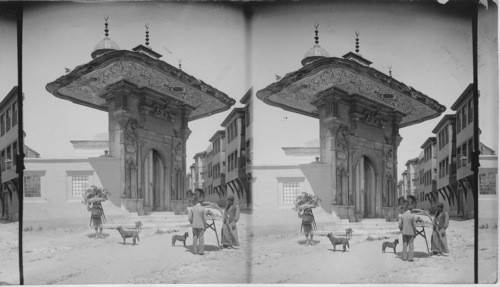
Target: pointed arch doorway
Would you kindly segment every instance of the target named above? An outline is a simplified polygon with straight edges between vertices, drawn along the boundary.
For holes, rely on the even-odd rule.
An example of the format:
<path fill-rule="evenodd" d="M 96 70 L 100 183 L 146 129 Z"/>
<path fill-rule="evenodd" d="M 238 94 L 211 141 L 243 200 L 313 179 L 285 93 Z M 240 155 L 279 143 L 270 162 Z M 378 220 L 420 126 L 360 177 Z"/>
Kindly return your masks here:
<path fill-rule="evenodd" d="M 164 165 L 160 153 L 152 148 L 145 158 L 144 163 L 144 178 L 143 178 L 145 194 L 145 206 L 150 207 L 152 211 L 163 210 L 164 208 L 164 196 L 165 178 Z"/>
<path fill-rule="evenodd" d="M 363 216 L 363 218 L 371 218 L 376 217 L 376 174 L 373 162 L 366 156 L 361 156 L 356 166 L 355 171 L 355 196 L 356 200 L 355 205 L 355 213 Z"/>

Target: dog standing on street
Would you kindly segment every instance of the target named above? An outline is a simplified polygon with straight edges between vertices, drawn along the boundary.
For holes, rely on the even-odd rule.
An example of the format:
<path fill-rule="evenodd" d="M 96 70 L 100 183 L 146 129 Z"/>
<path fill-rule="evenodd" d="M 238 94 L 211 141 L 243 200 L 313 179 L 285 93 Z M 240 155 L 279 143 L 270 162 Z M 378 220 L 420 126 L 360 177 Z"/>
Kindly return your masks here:
<path fill-rule="evenodd" d="M 342 245 L 343 247 L 343 252 L 347 251 L 346 250 L 346 245 L 350 250 L 349 242 L 347 238 L 338 238 L 334 237 L 332 233 L 328 233 L 327 236 L 330 240 L 333 246 L 335 252 L 336 250 L 336 245 Z"/>
<path fill-rule="evenodd" d="M 137 244 L 136 243 L 136 238 L 138 242 L 139 240 L 139 233 L 136 231 L 125 231 L 120 225 L 117 229 L 119 232 L 123 239 L 123 243 L 125 246 L 126 242 L 126 238 L 133 238 L 133 245 Z"/>
<path fill-rule="evenodd" d="M 385 253 L 385 249 L 388 248 L 393 248 L 395 254 L 396 252 L 396 247 L 399 242 L 398 238 L 397 240 L 396 238 L 394 242 L 383 242 L 382 247 L 382 252 Z"/>
<path fill-rule="evenodd" d="M 173 235 L 172 238 L 172 246 L 175 246 L 176 241 L 182 241 L 185 247 L 186 245 L 186 239 L 189 237 L 188 232 L 185 232 L 184 235 Z"/>

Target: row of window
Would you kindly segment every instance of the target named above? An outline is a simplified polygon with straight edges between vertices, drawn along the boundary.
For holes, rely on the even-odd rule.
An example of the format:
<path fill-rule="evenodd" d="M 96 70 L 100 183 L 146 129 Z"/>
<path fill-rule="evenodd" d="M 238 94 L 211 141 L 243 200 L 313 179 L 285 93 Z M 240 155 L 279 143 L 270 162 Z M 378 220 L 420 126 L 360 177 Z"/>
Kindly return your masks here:
<path fill-rule="evenodd" d="M 4 149 L 0 151 L 0 165 L 1 171 L 5 171 L 7 167 L 6 166 L 5 162 L 7 159 L 13 161 L 12 165 L 15 165 L 14 160 L 15 162 L 15 157 L 18 153 L 18 147 L 17 140 L 8 145 L 5 149 Z"/>
<path fill-rule="evenodd" d="M 423 202 L 425 200 L 425 196 L 424 192 L 420 192 L 422 193 L 419 193 L 418 197 L 419 199 L 418 200 L 419 202 Z"/>
<path fill-rule="evenodd" d="M 216 139 L 213 143 L 213 150 L 212 148 L 213 155 L 218 154 L 220 152 L 221 148 L 221 143 L 220 139 Z"/>
<path fill-rule="evenodd" d="M 209 163 L 208 166 L 208 176 L 209 178 L 212 177 L 212 163 Z"/>
<path fill-rule="evenodd" d="M 426 162 L 430 160 L 431 158 L 432 160 L 432 147 L 433 147 L 430 143 L 424 150 L 424 162 Z"/>
<path fill-rule="evenodd" d="M 214 178 L 219 178 L 221 176 L 221 172 L 220 163 L 218 163 L 214 165 L 213 166 L 211 169 L 212 171 L 210 175 L 209 174 L 209 178 L 210 176 Z"/>
<path fill-rule="evenodd" d="M 432 184 L 432 171 L 430 170 L 424 173 L 424 172 L 422 169 L 420 172 L 420 185 L 424 185 L 426 186 Z"/>
<path fill-rule="evenodd" d="M 457 159 L 457 168 L 459 168 L 466 165 L 471 162 L 472 154 L 473 148 L 474 150 L 473 143 L 473 139 L 471 138 L 466 141 L 460 146 L 457 147 L 457 153 L 456 151 Z M 466 162 L 462 162 L 462 157 L 467 157 L 467 161 Z"/>
<path fill-rule="evenodd" d="M 16 126 L 18 121 L 17 114 L 17 101 L 16 101 L 6 109 L 6 111 L 0 115 L 0 136 L 2 136 L 12 128 Z"/>
<path fill-rule="evenodd" d="M 456 126 L 457 134 L 462 130 L 469 124 L 473 122 L 474 117 L 473 106 L 473 102 L 471 98 L 470 100 L 459 109 L 456 114 Z"/>
<path fill-rule="evenodd" d="M 250 124 L 250 122 L 251 118 L 250 120 L 251 113 L 250 108 L 250 104 L 247 104 L 245 107 L 245 125 L 247 128 Z"/>
<path fill-rule="evenodd" d="M 38 175 L 32 175 L 30 176 L 24 176 L 24 196 L 32 198 L 41 197 L 41 177 Z M 72 176 L 72 185 L 71 196 L 75 198 L 81 198 L 85 194 L 86 190 L 90 187 L 89 182 L 89 176 Z"/>
<path fill-rule="evenodd" d="M 231 171 L 237 168 L 237 160 L 238 158 L 237 151 L 235 151 L 229 155 L 227 159 L 228 167 L 228 171 Z"/>
<path fill-rule="evenodd" d="M 446 158 L 439 162 L 439 170 L 438 172 L 439 178 L 442 178 L 449 175 L 449 157 L 446 157 Z"/>
<path fill-rule="evenodd" d="M 235 119 L 229 124 L 226 131 L 227 141 L 229 143 L 235 138 L 237 137 L 238 133 L 237 119 Z"/>
<path fill-rule="evenodd" d="M 440 151 L 443 147 L 445 147 L 449 142 L 449 138 L 448 127 L 444 128 L 446 129 L 441 130 L 438 134 L 438 147 Z"/>
<path fill-rule="evenodd" d="M 457 168 L 464 166 L 471 162 L 472 154 L 474 148 L 473 145 L 473 140 L 474 139 L 470 138 L 457 148 L 456 152 L 457 164 Z M 438 163 L 438 173 L 439 179 L 449 175 L 450 171 L 449 161 L 449 157 L 447 157 Z M 430 170 L 424 173 L 422 169 L 419 175 L 419 179 L 420 185 L 430 185 L 432 182 L 432 175 Z M 462 161 L 462 157 L 466 157 L 467 159 L 466 161 Z"/>
<path fill-rule="evenodd" d="M 213 189 L 212 185 L 209 185 L 207 188 L 207 194 L 209 195 L 214 193 L 214 187 Z"/>

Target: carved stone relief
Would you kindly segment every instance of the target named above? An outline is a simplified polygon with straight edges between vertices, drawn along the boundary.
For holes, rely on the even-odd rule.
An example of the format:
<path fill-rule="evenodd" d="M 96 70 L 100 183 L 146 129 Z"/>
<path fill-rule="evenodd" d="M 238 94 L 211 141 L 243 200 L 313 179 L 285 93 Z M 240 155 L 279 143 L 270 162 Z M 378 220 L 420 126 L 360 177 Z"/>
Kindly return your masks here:
<path fill-rule="evenodd" d="M 137 121 L 134 119 L 129 119 L 126 124 L 126 132 L 129 139 L 132 140 L 136 141 L 137 139 L 137 134 L 135 130 L 139 127 L 138 126 Z"/>
<path fill-rule="evenodd" d="M 347 158 L 347 154 L 344 152 L 340 151 L 339 150 L 336 154 L 337 159 L 341 160 L 345 160 Z"/>
<path fill-rule="evenodd" d="M 349 133 L 348 127 L 344 125 L 340 125 L 336 133 L 336 138 L 337 146 L 342 148 L 346 154 L 347 152 L 348 154 L 350 145 L 349 138 L 350 134 Z"/>
<path fill-rule="evenodd" d="M 313 109 L 311 102 L 318 92 L 334 87 L 348 94 L 356 94 L 394 109 L 406 115 L 401 122 L 402 127 L 417 122 L 423 118 L 435 117 L 444 111 L 445 107 L 428 97 L 396 81 L 389 83 L 374 78 L 378 73 L 372 70 L 360 70 L 357 64 L 339 59 L 332 59 L 329 64 L 321 63 L 321 68 L 302 75 L 301 80 L 296 81 L 297 72 L 291 73 L 278 83 L 272 84 L 264 90 L 258 92 L 257 97 L 267 102 L 271 102 L 280 106 L 286 106 L 316 116 L 318 111 Z M 366 121 L 370 121 L 374 118 L 368 117 Z"/>
<path fill-rule="evenodd" d="M 349 171 L 346 169 L 344 165 L 341 165 L 337 167 L 337 176 L 342 177 L 347 176 L 349 175 Z"/>
<path fill-rule="evenodd" d="M 195 108 L 189 113 L 189 118 L 198 118 L 226 109 L 235 103 L 235 101 L 219 91 L 184 73 L 180 77 L 173 74 L 170 68 L 161 61 L 155 61 L 145 58 L 136 52 L 122 51 L 117 51 L 108 54 L 76 69 L 68 76 L 72 79 L 61 78 L 50 84 L 50 91 L 70 98 L 74 98 L 91 103 L 92 105 L 101 109 L 107 105 L 105 101 L 101 96 L 107 92 L 107 88 L 118 81 L 125 80 L 138 87 L 145 87 L 155 90 L 163 95 L 167 95 L 181 102 L 186 103 Z M 104 59 L 108 61 L 103 64 Z"/>
<path fill-rule="evenodd" d="M 363 112 L 363 116 L 360 118 L 360 122 L 362 122 L 369 125 L 375 126 L 380 128 L 384 128 L 385 127 L 385 123 L 380 114 L 380 109 L 376 110 L 378 111 L 372 112 L 366 110 Z"/>

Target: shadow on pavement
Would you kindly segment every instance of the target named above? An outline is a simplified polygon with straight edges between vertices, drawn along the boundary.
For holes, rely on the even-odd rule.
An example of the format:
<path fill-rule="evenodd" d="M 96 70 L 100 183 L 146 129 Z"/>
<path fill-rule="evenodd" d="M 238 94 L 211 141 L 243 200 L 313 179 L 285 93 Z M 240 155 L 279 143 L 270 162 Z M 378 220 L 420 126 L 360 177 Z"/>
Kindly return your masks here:
<path fill-rule="evenodd" d="M 347 248 L 346 251 L 343 251 L 343 249 L 337 249 L 335 250 L 332 248 L 327 249 L 333 252 L 350 252 Z"/>
<path fill-rule="evenodd" d="M 216 246 L 212 245 L 204 245 L 204 251 L 217 251 L 221 250 Z M 187 251 L 192 253 L 193 251 L 193 246 L 191 245 L 189 245 L 185 247 Z"/>
<path fill-rule="evenodd" d="M 87 237 L 91 238 L 95 238 L 96 236 L 96 234 L 94 233 L 91 233 L 87 234 Z M 106 238 L 111 234 L 106 233 L 102 233 L 102 235 L 105 239 Z"/>
<path fill-rule="evenodd" d="M 428 258 L 431 256 L 426 252 L 415 251 L 413 257 L 416 258 Z M 402 253 L 403 252 L 397 252 L 396 255 L 396 257 L 402 260 L 403 260 Z"/>
<path fill-rule="evenodd" d="M 298 242 L 300 245 L 304 245 L 308 242 L 305 240 L 300 240 Z M 315 245 L 321 242 L 318 240 L 312 240 L 313 244 Z"/>
<path fill-rule="evenodd" d="M 129 242 L 123 243 L 123 241 L 121 241 L 117 243 L 121 244 L 125 246 L 126 245 L 132 245 L 133 246 L 134 245 L 133 242 Z M 137 241 L 135 245 L 139 245 L 139 244 Z"/>

